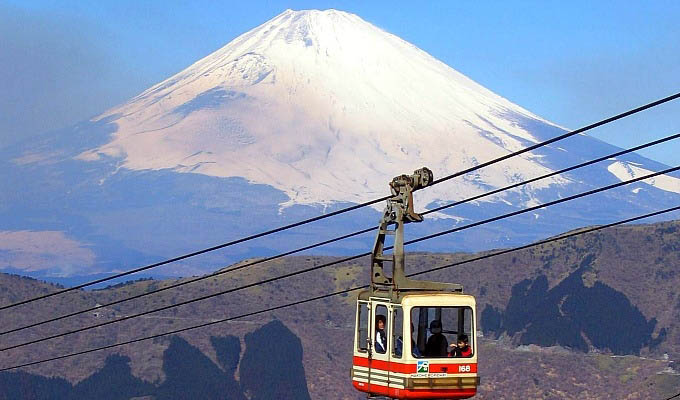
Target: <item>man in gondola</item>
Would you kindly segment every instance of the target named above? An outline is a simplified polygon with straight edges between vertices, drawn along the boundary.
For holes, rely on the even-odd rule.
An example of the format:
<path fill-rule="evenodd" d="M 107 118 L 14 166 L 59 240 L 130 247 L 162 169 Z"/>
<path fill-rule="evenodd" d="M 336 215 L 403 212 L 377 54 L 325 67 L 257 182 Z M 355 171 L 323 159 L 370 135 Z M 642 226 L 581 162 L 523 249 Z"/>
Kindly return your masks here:
<path fill-rule="evenodd" d="M 442 332 L 442 324 L 440 320 L 433 320 L 430 324 L 430 328 L 431 336 L 428 338 L 425 349 L 425 357 L 446 357 L 448 354 L 448 342 L 446 338 Z"/>

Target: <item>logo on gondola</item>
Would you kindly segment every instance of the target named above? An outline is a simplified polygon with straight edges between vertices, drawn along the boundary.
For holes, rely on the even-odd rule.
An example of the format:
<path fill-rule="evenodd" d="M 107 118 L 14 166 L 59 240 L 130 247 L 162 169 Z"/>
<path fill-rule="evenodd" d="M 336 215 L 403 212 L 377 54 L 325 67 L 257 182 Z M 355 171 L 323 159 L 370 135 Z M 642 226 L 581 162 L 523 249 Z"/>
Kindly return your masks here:
<path fill-rule="evenodd" d="M 429 371 L 429 361 L 418 361 L 417 364 L 417 373 L 428 373 Z"/>

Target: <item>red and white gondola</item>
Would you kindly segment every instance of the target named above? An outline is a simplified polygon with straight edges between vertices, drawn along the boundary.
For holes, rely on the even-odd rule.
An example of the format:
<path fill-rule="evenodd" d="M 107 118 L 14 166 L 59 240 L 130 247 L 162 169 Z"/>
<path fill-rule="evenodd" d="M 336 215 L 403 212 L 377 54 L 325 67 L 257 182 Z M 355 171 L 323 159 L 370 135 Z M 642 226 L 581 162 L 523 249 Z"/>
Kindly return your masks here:
<path fill-rule="evenodd" d="M 403 248 L 404 236 L 403 225 L 410 222 L 421 222 L 423 217 L 414 212 L 412 192 L 430 184 L 433 179 L 430 169 L 422 168 L 409 175 L 401 175 L 390 182 L 392 194 L 381 220 L 371 259 L 371 287 L 359 294 L 357 301 L 351 381 L 355 388 L 372 396 L 380 396 L 398 399 L 461 399 L 475 396 L 478 384 L 475 298 L 464 293 L 460 284 L 423 281 L 406 278 L 404 269 L 405 259 Z M 386 236 L 395 236 L 392 254 L 384 254 Z M 392 263 L 392 277 L 385 276 L 384 263 Z"/>

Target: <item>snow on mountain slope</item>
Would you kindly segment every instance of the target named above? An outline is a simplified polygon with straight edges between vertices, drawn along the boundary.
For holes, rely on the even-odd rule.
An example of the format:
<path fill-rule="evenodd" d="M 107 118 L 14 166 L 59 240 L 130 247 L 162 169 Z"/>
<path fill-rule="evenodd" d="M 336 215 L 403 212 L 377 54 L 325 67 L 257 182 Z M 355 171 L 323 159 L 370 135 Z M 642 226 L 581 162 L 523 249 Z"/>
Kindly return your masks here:
<path fill-rule="evenodd" d="M 647 175 L 654 172 L 631 163 L 616 161 L 608 166 L 608 170 L 621 181 L 629 180 L 641 176 Z M 661 190 L 680 194 L 680 179 L 666 175 L 662 175 L 641 181 Z"/>
<path fill-rule="evenodd" d="M 124 159 L 122 165 L 131 170 L 164 169 L 222 177 L 241 176 L 253 183 L 265 183 L 287 193 L 291 204 L 329 203 L 338 201 L 361 202 L 386 194 L 386 182 L 394 176 L 427 165 L 439 177 L 520 149 L 539 140 L 508 115 L 545 123 L 549 123 L 486 89 L 412 45 L 348 13 L 333 10 L 296 12 L 288 10 L 122 105 L 98 118 L 109 118 L 119 126 L 109 143 L 78 155 L 79 160 L 96 160 L 106 155 Z M 529 154 L 489 167 L 470 177 L 420 193 L 418 202 L 458 199 L 551 171 L 537 156 Z M 525 192 L 568 183 L 566 178 L 556 177 L 535 184 Z"/>

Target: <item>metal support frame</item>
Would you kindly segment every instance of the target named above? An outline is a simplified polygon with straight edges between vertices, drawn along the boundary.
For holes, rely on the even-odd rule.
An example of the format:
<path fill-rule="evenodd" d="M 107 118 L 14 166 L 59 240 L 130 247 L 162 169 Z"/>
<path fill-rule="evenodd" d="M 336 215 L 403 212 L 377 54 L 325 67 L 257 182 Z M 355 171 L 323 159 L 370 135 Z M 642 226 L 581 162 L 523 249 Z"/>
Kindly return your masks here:
<path fill-rule="evenodd" d="M 404 233 L 404 224 L 414 222 L 423 222 L 423 216 L 414 212 L 413 191 L 426 187 L 433 182 L 433 173 L 426 167 L 414 171 L 413 175 L 401 175 L 394 178 L 389 184 L 393 196 L 388 200 L 381 220 L 371 256 L 371 292 L 377 294 L 386 292 L 391 295 L 403 291 L 439 291 L 462 292 L 462 285 L 446 283 L 423 281 L 407 278 L 405 272 Z M 393 251 L 390 255 L 384 253 L 386 235 L 394 235 Z M 384 262 L 392 263 L 392 276 L 388 277 L 385 273 Z"/>

